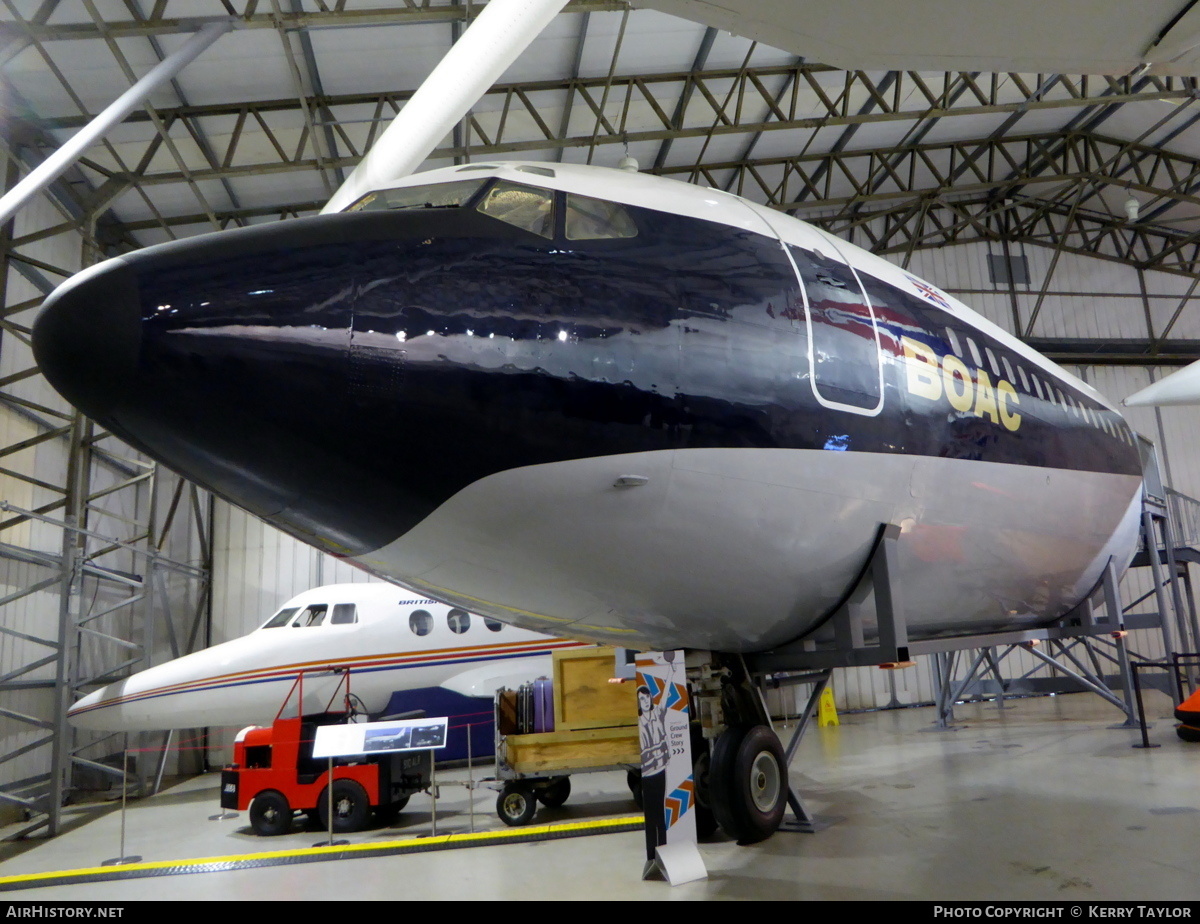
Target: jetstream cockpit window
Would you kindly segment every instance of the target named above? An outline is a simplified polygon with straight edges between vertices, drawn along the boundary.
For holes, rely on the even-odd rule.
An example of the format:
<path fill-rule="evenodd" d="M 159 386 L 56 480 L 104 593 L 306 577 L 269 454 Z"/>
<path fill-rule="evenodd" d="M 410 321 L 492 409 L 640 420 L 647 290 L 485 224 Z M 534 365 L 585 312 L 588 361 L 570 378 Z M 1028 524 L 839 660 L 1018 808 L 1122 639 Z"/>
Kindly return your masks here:
<path fill-rule="evenodd" d="M 262 628 L 271 628 L 283 626 L 298 612 L 299 607 L 292 607 L 283 609 L 268 621 Z"/>
<path fill-rule="evenodd" d="M 487 177 L 452 182 L 381 190 L 369 193 L 349 207 L 347 211 L 392 210 L 459 207 L 465 205 L 487 181 Z"/>
<path fill-rule="evenodd" d="M 501 180 L 489 190 L 478 206 L 479 211 L 497 219 L 547 238 L 553 238 L 554 232 L 553 192 L 512 183 Z"/>
<path fill-rule="evenodd" d="M 293 627 L 300 627 L 317 626 L 321 625 L 328 611 L 328 606 L 324 604 L 309 606 L 292 624 Z"/>
<path fill-rule="evenodd" d="M 568 241 L 630 238 L 638 236 L 637 228 L 625 208 L 613 202 L 568 193 L 566 201 L 565 234 Z"/>

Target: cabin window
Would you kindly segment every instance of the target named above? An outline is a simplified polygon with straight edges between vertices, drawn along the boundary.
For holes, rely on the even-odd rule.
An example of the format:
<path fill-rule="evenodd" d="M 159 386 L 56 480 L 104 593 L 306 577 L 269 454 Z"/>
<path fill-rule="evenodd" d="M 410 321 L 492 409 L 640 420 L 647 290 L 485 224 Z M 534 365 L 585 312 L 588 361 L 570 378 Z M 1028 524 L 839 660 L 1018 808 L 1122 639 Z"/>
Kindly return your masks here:
<path fill-rule="evenodd" d="M 968 337 L 967 339 L 967 343 L 974 365 L 978 369 L 983 368 L 983 359 L 977 346 L 973 339 Z"/>
<path fill-rule="evenodd" d="M 293 623 L 293 627 L 299 627 L 316 626 L 322 624 L 326 615 L 328 610 L 328 606 L 324 604 L 308 606 L 296 619 Z"/>
<path fill-rule="evenodd" d="M 1035 376 L 1031 376 L 1031 380 L 1037 395 L 1039 399 L 1046 400 L 1046 395 L 1043 391 L 1042 385 L 1039 379 Z"/>
<path fill-rule="evenodd" d="M 1011 383 L 1015 384 L 1017 380 L 1012 366 L 1007 357 L 1002 356 L 1001 361 L 1007 381 Z"/>
<path fill-rule="evenodd" d="M 994 376 L 998 379 L 1001 375 L 1000 368 L 995 355 L 989 346 L 984 348 L 988 363 L 988 364 Z"/>
<path fill-rule="evenodd" d="M 617 203 L 568 193 L 566 200 L 565 235 L 567 240 L 592 240 L 632 238 L 637 236 L 638 230 L 626 209 Z"/>
<path fill-rule="evenodd" d="M 1027 394 L 1033 394 L 1030 381 L 1027 377 L 1023 367 L 1018 366 L 1016 370 L 1020 379 L 1023 392 Z"/>
<path fill-rule="evenodd" d="M 410 629 L 416 636 L 426 636 L 433 630 L 433 617 L 427 610 L 419 609 L 412 612 L 409 619 Z"/>
<path fill-rule="evenodd" d="M 478 206 L 479 211 L 507 223 L 547 238 L 552 238 L 554 233 L 553 194 L 548 191 L 499 180 L 489 191 Z"/>
<path fill-rule="evenodd" d="M 366 195 L 349 207 L 346 211 L 398 210 L 462 207 L 487 183 L 487 178 L 474 179 L 374 191 Z"/>
<path fill-rule="evenodd" d="M 960 343 L 956 334 L 951 328 L 947 327 L 945 330 L 950 345 L 954 355 L 961 359 L 964 358 Z"/>
<path fill-rule="evenodd" d="M 262 628 L 272 628 L 285 625 L 298 611 L 299 607 L 292 607 L 283 609 L 270 619 Z"/>
<path fill-rule="evenodd" d="M 452 632 L 459 634 L 465 633 L 470 628 L 470 615 L 464 610 L 457 608 L 452 608 L 449 612 L 447 618 L 448 625 Z"/>
<path fill-rule="evenodd" d="M 337 604 L 334 607 L 331 623 L 335 625 L 352 624 L 357 622 L 356 607 L 354 604 Z"/>
<path fill-rule="evenodd" d="M 494 632 L 500 632 L 504 624 L 497 620 L 486 617 L 484 617 L 483 622 L 488 630 Z"/>

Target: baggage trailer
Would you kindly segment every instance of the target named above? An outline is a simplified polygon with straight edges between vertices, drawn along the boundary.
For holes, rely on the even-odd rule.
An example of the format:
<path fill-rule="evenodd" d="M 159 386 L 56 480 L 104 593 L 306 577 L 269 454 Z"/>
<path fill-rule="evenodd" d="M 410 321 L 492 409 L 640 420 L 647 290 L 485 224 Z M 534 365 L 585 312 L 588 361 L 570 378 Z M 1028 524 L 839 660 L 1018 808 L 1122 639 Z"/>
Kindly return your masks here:
<path fill-rule="evenodd" d="M 539 802 L 550 808 L 562 806 L 570 795 L 570 776 L 577 773 L 625 769 L 632 792 L 639 793 L 641 758 L 635 682 L 613 683 L 615 650 L 610 647 L 561 650 L 553 653 L 553 680 L 528 684 L 519 690 L 499 690 L 496 695 L 496 777 L 504 783 L 497 800 L 497 815 L 509 826 L 525 825 L 534 817 Z"/>

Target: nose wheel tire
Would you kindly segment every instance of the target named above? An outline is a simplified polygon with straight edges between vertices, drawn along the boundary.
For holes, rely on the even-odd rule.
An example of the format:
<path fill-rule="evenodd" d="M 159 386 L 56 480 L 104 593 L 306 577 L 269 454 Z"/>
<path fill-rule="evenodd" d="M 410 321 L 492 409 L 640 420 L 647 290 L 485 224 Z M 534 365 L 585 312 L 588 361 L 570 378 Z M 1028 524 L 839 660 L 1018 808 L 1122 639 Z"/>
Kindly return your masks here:
<path fill-rule="evenodd" d="M 703 839 L 709 838 L 716 832 L 718 825 L 711 806 L 710 788 L 710 763 L 711 759 L 707 744 L 702 737 L 693 735 L 693 778 L 695 790 L 695 820 L 697 837 Z"/>
<path fill-rule="evenodd" d="M 510 826 L 523 826 L 531 821 L 537 809 L 537 801 L 532 787 L 527 784 L 516 784 L 510 783 L 505 785 L 497 800 L 497 814 L 504 823 Z"/>
<path fill-rule="evenodd" d="M 786 809 L 788 788 L 787 770 L 782 746 L 773 731 L 762 725 L 749 727 L 729 727 L 718 739 L 711 758 L 708 792 L 714 816 L 722 829 L 741 844 L 756 843 L 768 837 L 778 829 Z"/>
<path fill-rule="evenodd" d="M 254 797 L 249 808 L 249 819 L 253 830 L 260 836 L 278 836 L 286 833 L 292 828 L 293 812 L 285 796 L 277 791 L 267 790 Z"/>
<path fill-rule="evenodd" d="M 361 830 L 366 826 L 371 810 L 368 796 L 364 788 L 357 781 L 343 779 L 333 781 L 333 831 L 339 833 L 351 832 Z M 321 791 L 317 806 L 318 817 L 322 828 L 329 829 L 329 787 Z"/>

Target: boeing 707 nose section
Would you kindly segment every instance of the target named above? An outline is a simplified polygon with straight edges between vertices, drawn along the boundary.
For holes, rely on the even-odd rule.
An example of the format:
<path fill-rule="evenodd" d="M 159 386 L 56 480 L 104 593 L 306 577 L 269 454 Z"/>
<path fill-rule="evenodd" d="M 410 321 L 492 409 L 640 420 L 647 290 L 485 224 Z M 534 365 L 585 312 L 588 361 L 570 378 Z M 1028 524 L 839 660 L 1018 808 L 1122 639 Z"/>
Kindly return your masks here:
<path fill-rule="evenodd" d="M 345 483 L 341 444 L 324 423 L 337 417 L 336 397 L 347 373 L 354 282 L 353 243 L 342 240 L 334 222 L 318 219 L 289 226 L 262 228 L 161 246 L 103 263 L 73 279 L 49 298 L 34 330 L 34 352 L 49 381 L 72 403 L 126 441 L 260 516 L 276 520 L 308 539 L 327 532 L 326 549 L 366 548 L 374 539 L 345 528 L 330 512 L 344 507 L 351 516 L 362 504 L 339 487 Z"/>
<path fill-rule="evenodd" d="M 45 375 L 67 399 L 123 439 L 228 499 L 328 552 L 352 555 L 383 546 L 398 537 L 458 490 L 483 476 L 528 462 L 524 447 L 500 438 L 494 413 L 505 414 L 483 382 L 505 364 L 497 333 L 534 375 L 545 345 L 563 329 L 537 279 L 551 242 L 479 213 L 429 210 L 413 212 L 373 211 L 325 216 L 164 245 L 105 262 L 72 279 L 49 298 L 34 330 L 35 352 Z M 543 445 L 541 461 L 580 451 L 575 446 Z"/>
<path fill-rule="evenodd" d="M 700 446 L 777 446 L 791 438 L 770 408 L 799 386 L 796 322 L 775 312 L 795 296 L 795 279 L 776 240 L 727 227 L 504 181 L 481 178 L 369 195 L 360 210 L 170 243 L 108 261 L 71 280 L 49 298 L 34 331 L 35 351 L 48 378 L 69 400 L 123 439 L 260 517 L 331 553 L 356 556 L 390 544 L 463 489 L 495 473 L 566 460 Z M 773 338 L 780 326 L 794 348 L 780 351 Z M 687 347 L 699 361 L 683 365 Z"/>

